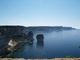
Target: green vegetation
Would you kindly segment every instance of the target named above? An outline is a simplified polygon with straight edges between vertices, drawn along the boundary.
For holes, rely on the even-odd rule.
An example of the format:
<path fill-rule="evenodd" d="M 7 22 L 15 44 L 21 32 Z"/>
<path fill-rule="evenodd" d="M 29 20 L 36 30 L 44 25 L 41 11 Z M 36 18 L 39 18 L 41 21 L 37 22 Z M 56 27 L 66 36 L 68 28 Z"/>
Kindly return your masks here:
<path fill-rule="evenodd" d="M 66 56 L 66 58 L 75 58 L 77 57 L 70 56 Z"/>

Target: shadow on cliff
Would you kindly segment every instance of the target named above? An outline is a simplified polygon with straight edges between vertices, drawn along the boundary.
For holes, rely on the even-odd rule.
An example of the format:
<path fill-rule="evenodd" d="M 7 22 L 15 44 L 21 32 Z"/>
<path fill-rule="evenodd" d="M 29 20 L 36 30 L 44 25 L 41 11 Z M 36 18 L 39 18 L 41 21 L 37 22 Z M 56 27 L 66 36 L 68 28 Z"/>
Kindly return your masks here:
<path fill-rule="evenodd" d="M 32 45 L 34 39 L 33 38 L 33 32 L 31 31 L 27 31 L 24 33 L 17 34 L 17 33 L 14 35 L 9 35 L 5 34 L 7 35 L 0 34 L 4 36 L 3 38 L 0 38 L 0 44 L 1 42 L 0 47 L 0 56 L 5 57 L 6 57 L 6 55 L 12 52 L 14 52 L 23 48 L 25 46 L 23 45 L 29 44 L 27 45 Z"/>

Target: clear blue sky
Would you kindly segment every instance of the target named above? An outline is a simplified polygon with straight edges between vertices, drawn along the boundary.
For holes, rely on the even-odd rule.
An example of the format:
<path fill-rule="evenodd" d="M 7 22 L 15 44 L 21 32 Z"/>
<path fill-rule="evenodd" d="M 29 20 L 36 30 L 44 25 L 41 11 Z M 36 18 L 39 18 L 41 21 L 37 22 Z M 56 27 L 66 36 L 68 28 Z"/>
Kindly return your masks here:
<path fill-rule="evenodd" d="M 80 28 L 80 0 L 0 0 L 0 25 L 16 25 L 31 26 L 69 26 L 73 27 Z"/>

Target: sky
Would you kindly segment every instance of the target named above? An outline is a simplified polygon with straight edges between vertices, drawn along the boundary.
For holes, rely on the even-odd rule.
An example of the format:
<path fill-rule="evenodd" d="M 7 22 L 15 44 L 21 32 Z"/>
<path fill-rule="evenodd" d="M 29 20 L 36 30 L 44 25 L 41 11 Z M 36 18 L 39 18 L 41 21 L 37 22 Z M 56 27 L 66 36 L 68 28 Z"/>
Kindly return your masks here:
<path fill-rule="evenodd" d="M 80 0 L 0 0 L 0 25 L 15 25 L 30 26 L 67 26 L 76 28 L 80 28 Z"/>

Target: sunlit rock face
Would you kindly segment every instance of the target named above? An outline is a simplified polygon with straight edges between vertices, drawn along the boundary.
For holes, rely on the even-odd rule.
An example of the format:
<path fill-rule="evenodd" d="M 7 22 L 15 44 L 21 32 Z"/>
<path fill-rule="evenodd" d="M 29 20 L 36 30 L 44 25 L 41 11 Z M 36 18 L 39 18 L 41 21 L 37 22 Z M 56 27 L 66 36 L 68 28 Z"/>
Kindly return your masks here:
<path fill-rule="evenodd" d="M 28 33 L 23 36 L 24 35 L 17 35 L 13 36 L 9 43 L 7 44 L 11 47 L 8 48 L 9 51 L 12 51 L 15 47 L 16 51 L 18 48 L 24 47 L 22 46 L 26 43 L 32 43 L 33 39 L 33 34 L 30 30 L 30 32 L 26 32 Z"/>
<path fill-rule="evenodd" d="M 13 51 L 14 47 L 15 49 L 20 47 L 21 49 L 21 47 L 17 45 L 21 44 L 22 46 L 22 44 L 27 42 L 28 40 L 23 37 L 13 37 L 8 44 L 9 46 L 8 50 L 11 51 Z"/>
<path fill-rule="evenodd" d="M 9 41 L 8 45 L 13 47 L 17 45 L 19 43 L 12 40 L 10 40 L 10 43 Z"/>

